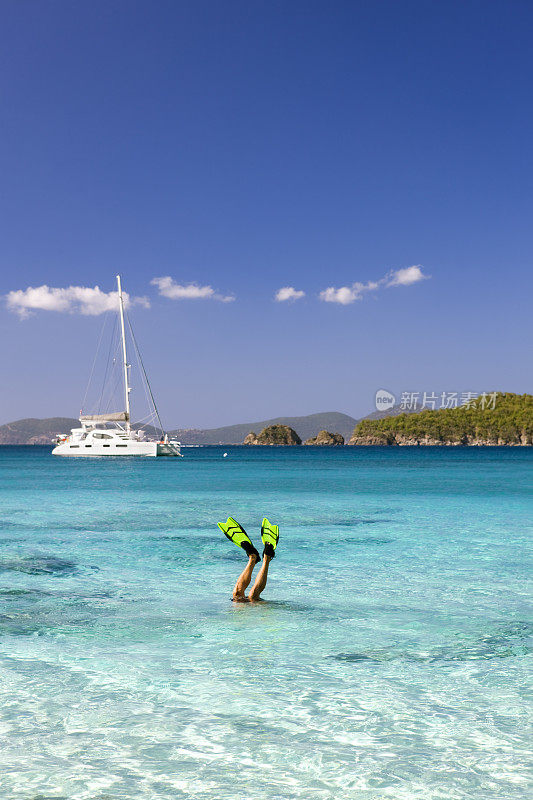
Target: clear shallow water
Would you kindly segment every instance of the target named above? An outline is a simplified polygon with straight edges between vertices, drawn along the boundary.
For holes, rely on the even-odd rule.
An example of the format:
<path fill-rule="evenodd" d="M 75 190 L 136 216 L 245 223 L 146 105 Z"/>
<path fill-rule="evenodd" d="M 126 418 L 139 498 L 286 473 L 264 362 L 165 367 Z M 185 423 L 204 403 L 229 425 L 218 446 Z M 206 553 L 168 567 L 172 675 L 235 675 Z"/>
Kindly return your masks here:
<path fill-rule="evenodd" d="M 525 798 L 531 791 L 528 755 L 532 616 L 528 607 L 533 473 L 532 449 L 418 449 L 226 448 L 184 449 L 185 459 L 77 460 L 53 458 L 47 448 L 0 447 L 0 795 L 11 800 L 96 800 L 185 798 L 225 800 L 472 798 Z M 236 516 L 256 541 L 263 514 L 280 523 L 282 536 L 262 605 L 231 604 L 231 589 L 245 559 L 214 525 L 229 514 Z"/>

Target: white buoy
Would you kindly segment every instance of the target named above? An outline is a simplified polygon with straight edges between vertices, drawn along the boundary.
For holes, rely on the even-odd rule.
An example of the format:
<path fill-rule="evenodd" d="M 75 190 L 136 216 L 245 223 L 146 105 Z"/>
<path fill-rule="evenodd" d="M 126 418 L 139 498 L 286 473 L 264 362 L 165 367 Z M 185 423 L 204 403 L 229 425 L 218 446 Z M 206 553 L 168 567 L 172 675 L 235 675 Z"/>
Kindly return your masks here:
<path fill-rule="evenodd" d="M 226 451 L 223 455 L 223 457 L 227 457 L 228 453 Z"/>

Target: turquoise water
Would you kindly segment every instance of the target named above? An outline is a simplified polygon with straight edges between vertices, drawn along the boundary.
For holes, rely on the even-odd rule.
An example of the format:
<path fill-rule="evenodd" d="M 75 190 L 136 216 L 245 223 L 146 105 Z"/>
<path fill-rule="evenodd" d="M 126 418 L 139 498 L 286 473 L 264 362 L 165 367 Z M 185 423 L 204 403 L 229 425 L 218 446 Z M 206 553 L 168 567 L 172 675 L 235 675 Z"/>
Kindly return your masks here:
<path fill-rule="evenodd" d="M 69 460 L 51 457 L 49 449 L 0 447 L 0 797 L 12 799 L 94 800 L 191 798 L 195 800 L 386 799 L 525 798 L 532 790 L 527 770 L 532 621 L 528 603 L 533 473 L 533 449 L 216 448 L 184 449 L 184 459 Z M 240 520 L 257 543 L 262 515 L 281 525 L 281 538 L 262 604 L 232 604 L 232 586 L 244 563 L 243 554 L 223 537 L 214 524 L 230 514 Z"/>

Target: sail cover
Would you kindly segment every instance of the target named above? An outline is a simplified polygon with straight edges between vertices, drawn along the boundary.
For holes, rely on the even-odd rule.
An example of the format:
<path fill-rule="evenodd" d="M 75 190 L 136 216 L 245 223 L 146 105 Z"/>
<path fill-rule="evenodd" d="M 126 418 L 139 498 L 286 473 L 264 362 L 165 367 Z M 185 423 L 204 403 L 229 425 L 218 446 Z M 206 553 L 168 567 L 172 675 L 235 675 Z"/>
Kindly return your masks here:
<path fill-rule="evenodd" d="M 106 414 L 86 415 L 80 416 L 80 421 L 111 422 L 121 422 L 119 421 L 127 422 L 129 419 L 129 415 L 125 412 L 111 412 Z"/>

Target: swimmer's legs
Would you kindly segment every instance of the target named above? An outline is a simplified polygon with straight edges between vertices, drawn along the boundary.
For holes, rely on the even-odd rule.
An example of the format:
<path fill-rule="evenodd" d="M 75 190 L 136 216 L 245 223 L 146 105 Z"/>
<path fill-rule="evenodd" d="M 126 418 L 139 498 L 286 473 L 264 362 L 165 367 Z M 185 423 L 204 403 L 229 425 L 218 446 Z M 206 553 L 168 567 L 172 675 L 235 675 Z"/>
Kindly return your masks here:
<path fill-rule="evenodd" d="M 251 591 L 250 590 L 249 599 L 252 602 L 256 601 L 260 599 L 260 595 L 266 586 L 268 575 L 269 564 L 271 560 L 270 556 L 264 554 L 262 565 Z"/>
<path fill-rule="evenodd" d="M 237 580 L 233 593 L 233 600 L 245 600 L 245 591 L 251 581 L 253 570 L 259 559 L 254 553 L 249 558 L 247 565 Z"/>

